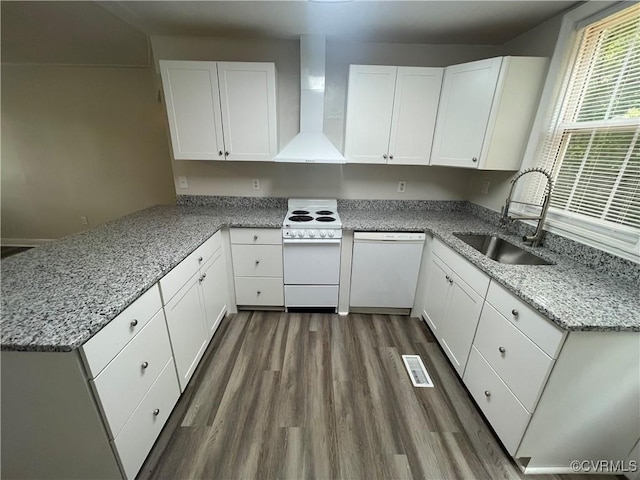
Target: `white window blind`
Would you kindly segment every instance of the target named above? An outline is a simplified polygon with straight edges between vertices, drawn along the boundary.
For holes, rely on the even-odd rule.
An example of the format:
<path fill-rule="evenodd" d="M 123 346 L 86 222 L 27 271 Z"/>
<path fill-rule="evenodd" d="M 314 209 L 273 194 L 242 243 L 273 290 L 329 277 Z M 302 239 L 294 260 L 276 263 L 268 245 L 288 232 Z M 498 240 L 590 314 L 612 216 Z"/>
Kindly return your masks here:
<path fill-rule="evenodd" d="M 549 170 L 555 180 L 550 212 L 574 224 L 579 223 L 634 233 L 640 233 L 640 3 L 630 7 L 585 27 L 580 32 L 575 48 L 573 65 L 567 71 L 547 135 L 535 166 Z M 543 175 L 534 175 L 525 192 L 524 201 L 539 204 L 544 193 Z"/>

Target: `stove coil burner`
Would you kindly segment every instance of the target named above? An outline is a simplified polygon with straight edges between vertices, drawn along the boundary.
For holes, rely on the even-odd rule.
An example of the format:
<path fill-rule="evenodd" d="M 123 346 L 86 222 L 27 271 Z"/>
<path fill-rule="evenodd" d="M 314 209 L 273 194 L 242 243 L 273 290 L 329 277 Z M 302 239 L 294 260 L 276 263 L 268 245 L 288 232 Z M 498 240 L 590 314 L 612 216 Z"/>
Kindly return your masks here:
<path fill-rule="evenodd" d="M 306 210 L 295 210 L 291 212 L 293 213 L 291 214 L 296 215 L 309 215 L 310 212 Z"/>
<path fill-rule="evenodd" d="M 316 221 L 323 222 L 332 222 L 337 220 L 333 217 L 327 216 L 321 216 L 316 218 Z"/>
<path fill-rule="evenodd" d="M 313 220 L 313 217 L 312 217 L 308 215 L 294 215 L 288 218 L 290 221 L 297 222 L 308 222 Z"/>
<path fill-rule="evenodd" d="M 334 212 L 333 211 L 325 210 L 321 210 L 314 213 L 325 216 L 328 215 L 333 215 Z"/>

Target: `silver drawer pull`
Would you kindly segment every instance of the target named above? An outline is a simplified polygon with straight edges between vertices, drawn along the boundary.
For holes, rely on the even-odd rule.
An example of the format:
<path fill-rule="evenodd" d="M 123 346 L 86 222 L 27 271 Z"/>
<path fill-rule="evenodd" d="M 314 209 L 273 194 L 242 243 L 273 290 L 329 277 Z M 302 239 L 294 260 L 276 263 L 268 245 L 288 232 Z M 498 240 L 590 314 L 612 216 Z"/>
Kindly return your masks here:
<path fill-rule="evenodd" d="M 498 349 L 500 353 L 504 354 L 506 351 L 507 350 L 503 347 L 499 347 Z"/>
<path fill-rule="evenodd" d="M 450 284 L 453 284 L 453 278 L 450 278 L 449 281 Z"/>
<path fill-rule="evenodd" d="M 207 274 L 206 276 L 206 273 L 203 273 L 202 275 L 202 279 L 206 278 Z"/>
<path fill-rule="evenodd" d="M 138 325 L 138 321 L 139 320 L 135 319 L 130 322 L 131 327 L 134 327 Z"/>
<path fill-rule="evenodd" d="M 160 412 L 160 410 L 158 409 L 154 409 L 153 411 L 153 415 L 156 416 L 158 416 Z"/>
<path fill-rule="evenodd" d="M 144 369 L 148 368 L 149 365 L 147 361 L 144 361 L 141 365 L 142 369 Z"/>
<path fill-rule="evenodd" d="M 257 265 L 259 265 L 260 261 L 261 260 L 256 260 L 255 263 Z"/>
<path fill-rule="evenodd" d="M 514 309 L 511 311 L 512 315 L 517 317 L 519 314 L 518 310 L 516 309 Z"/>
<path fill-rule="evenodd" d="M 485 391 L 484 392 L 484 393 L 486 397 L 490 397 L 491 396 L 491 392 L 487 390 Z"/>
<path fill-rule="evenodd" d="M 258 235 L 254 235 L 253 239 L 255 240 L 253 241 L 257 241 L 258 239 Z"/>
<path fill-rule="evenodd" d="M 448 275 L 445 276 L 445 277 L 448 282 L 450 280 L 450 276 Z"/>
<path fill-rule="evenodd" d="M 258 297 L 261 293 L 261 291 L 258 290 L 257 293 Z"/>
<path fill-rule="evenodd" d="M 202 256 L 198 258 L 198 262 L 201 263 L 203 261 L 203 257 Z"/>

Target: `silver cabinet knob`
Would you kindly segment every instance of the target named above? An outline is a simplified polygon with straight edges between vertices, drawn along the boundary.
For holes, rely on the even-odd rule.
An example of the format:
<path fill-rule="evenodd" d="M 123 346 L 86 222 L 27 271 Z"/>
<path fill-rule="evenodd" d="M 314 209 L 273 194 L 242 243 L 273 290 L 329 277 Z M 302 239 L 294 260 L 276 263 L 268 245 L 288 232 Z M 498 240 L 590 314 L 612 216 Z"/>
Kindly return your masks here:
<path fill-rule="evenodd" d="M 448 282 L 450 278 L 450 277 L 451 276 L 447 275 L 445 277 Z"/>
<path fill-rule="evenodd" d="M 134 327 L 138 325 L 138 321 L 139 320 L 135 319 L 130 322 L 131 327 Z"/>
<path fill-rule="evenodd" d="M 223 156 L 224 152 L 220 150 L 218 153 L 219 156 Z"/>
<path fill-rule="evenodd" d="M 203 257 L 202 256 L 198 258 L 198 262 L 201 263 L 203 261 Z"/>
<path fill-rule="evenodd" d="M 513 316 L 517 317 L 519 314 L 518 310 L 517 309 L 513 309 L 511 312 Z"/>
<path fill-rule="evenodd" d="M 261 292 L 259 289 L 257 292 L 258 297 L 260 295 L 261 293 Z"/>
<path fill-rule="evenodd" d="M 142 369 L 144 369 L 148 368 L 149 365 L 147 361 L 144 361 L 141 365 Z"/>
<path fill-rule="evenodd" d="M 498 348 L 499 352 L 503 354 L 507 351 L 506 350 L 505 348 L 501 346 L 501 347 Z"/>
<path fill-rule="evenodd" d="M 386 159 L 388 158 L 387 154 L 383 154 L 383 159 L 387 160 Z"/>
<path fill-rule="evenodd" d="M 393 158 L 393 155 L 389 155 L 389 159 L 392 160 L 393 160 L 394 156 Z"/>
<path fill-rule="evenodd" d="M 160 410 L 158 409 L 154 409 L 153 411 L 153 415 L 156 416 L 158 416 L 160 412 Z"/>
<path fill-rule="evenodd" d="M 261 260 L 256 260 L 255 262 L 256 266 L 259 265 L 260 261 Z"/>
<path fill-rule="evenodd" d="M 198 280 L 200 284 L 201 282 L 202 284 L 203 279 L 204 281 L 204 276 L 200 276 Z"/>
<path fill-rule="evenodd" d="M 207 274 L 205 273 L 202 274 L 202 279 L 206 278 Z"/>
<path fill-rule="evenodd" d="M 477 162 L 478 161 L 477 157 L 473 157 L 472 160 L 472 162 Z"/>
<path fill-rule="evenodd" d="M 229 152 L 227 151 L 225 151 L 225 156 L 229 156 Z"/>
<path fill-rule="evenodd" d="M 449 278 L 448 280 L 450 284 L 453 284 L 453 278 Z"/>
<path fill-rule="evenodd" d="M 485 391 L 484 392 L 484 393 L 486 397 L 490 397 L 491 396 L 491 392 L 487 390 Z"/>
<path fill-rule="evenodd" d="M 258 240 L 258 235 L 254 235 L 253 240 L 256 241 Z"/>

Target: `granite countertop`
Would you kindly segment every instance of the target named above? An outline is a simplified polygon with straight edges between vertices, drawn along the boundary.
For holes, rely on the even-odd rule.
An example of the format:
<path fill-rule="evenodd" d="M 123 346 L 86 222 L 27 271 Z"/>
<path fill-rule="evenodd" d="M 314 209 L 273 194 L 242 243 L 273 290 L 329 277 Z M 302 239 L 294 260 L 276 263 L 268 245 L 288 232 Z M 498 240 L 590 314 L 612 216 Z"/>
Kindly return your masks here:
<path fill-rule="evenodd" d="M 281 228 L 287 206 L 274 203 L 263 208 L 234 204 L 211 206 L 186 205 L 151 207 L 85 232 L 71 236 L 2 260 L 2 295 L 1 350 L 54 351 L 71 351 L 84 343 L 207 239 L 222 227 Z M 565 330 L 640 331 L 640 304 L 637 285 L 629 285 L 590 269 L 546 249 L 535 249 L 538 253 L 557 264 L 549 266 L 503 265 L 488 259 L 452 235 L 453 232 L 499 232 L 500 228 L 462 211 L 442 210 L 347 208 L 339 207 L 344 229 L 364 231 L 403 231 L 430 232 Z M 517 237 L 500 235 L 518 243 Z"/>

